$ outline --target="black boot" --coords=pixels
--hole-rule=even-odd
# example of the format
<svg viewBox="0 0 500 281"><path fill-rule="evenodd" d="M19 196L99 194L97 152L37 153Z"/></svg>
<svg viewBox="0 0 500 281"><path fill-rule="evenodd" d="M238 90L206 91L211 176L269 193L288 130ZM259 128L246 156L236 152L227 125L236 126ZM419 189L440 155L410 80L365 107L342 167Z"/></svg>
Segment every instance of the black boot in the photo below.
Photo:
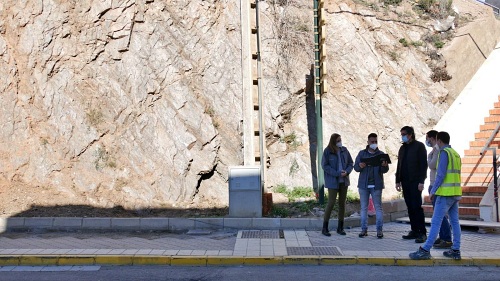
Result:
<svg viewBox="0 0 500 281"><path fill-rule="evenodd" d="M346 235L346 232L344 230L344 221L340 221L338 222L337 233L341 235Z"/></svg>
<svg viewBox="0 0 500 281"><path fill-rule="evenodd" d="M328 226L329 222L328 221L324 221L323 223L322 234L326 236L331 236L330 232L329 231Z"/></svg>

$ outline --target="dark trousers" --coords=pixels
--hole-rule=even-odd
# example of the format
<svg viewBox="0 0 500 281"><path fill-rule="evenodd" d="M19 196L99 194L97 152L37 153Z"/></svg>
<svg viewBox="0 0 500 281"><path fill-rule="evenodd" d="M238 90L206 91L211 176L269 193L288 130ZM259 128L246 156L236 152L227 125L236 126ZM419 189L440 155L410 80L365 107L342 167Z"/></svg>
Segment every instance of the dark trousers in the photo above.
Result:
<svg viewBox="0 0 500 281"><path fill-rule="evenodd" d="M408 211L412 231L421 234L426 234L425 219L423 210L422 205L422 191L418 191L418 182L402 182L402 186L403 194Z"/></svg>
<svg viewBox="0 0 500 281"><path fill-rule="evenodd" d="M328 203L324 216L324 222L328 222L330 218L331 214L331 213L336 202L337 195L338 193L339 197L338 204L339 204L338 219L339 223L344 221L345 211L346 199L348 187L343 183L339 183L339 189L336 189L328 188Z"/></svg>

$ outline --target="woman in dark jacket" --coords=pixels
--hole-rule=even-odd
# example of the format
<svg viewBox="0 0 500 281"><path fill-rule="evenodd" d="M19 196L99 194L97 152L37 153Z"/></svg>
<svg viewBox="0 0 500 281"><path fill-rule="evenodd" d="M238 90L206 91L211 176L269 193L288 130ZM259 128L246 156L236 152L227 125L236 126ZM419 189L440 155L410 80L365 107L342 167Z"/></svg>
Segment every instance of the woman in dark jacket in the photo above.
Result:
<svg viewBox="0 0 500 281"><path fill-rule="evenodd" d="M339 195L339 202L338 222L337 233L345 236L344 226L345 206L348 186L350 185L349 176L353 169L353 160L349 152L346 147L342 146L341 136L336 133L331 135L329 144L324 150L321 163L324 172L325 186L328 190L328 204L326 210L325 210L322 234L326 236L331 236L328 226L332 209L336 202L337 194Z"/></svg>

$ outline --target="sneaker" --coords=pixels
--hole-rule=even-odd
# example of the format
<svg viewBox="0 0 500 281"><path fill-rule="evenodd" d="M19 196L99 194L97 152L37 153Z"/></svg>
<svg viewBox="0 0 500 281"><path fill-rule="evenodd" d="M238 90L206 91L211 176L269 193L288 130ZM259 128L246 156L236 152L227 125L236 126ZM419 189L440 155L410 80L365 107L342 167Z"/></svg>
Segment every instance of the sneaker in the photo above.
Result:
<svg viewBox="0 0 500 281"><path fill-rule="evenodd" d="M360 232L358 236L361 238L368 236L367 235L367 230L362 230L361 233Z"/></svg>
<svg viewBox="0 0 500 281"><path fill-rule="evenodd" d="M441 240L438 244L434 243L433 247L437 249L451 249L451 248L453 244L451 241L447 241Z"/></svg>
<svg viewBox="0 0 500 281"><path fill-rule="evenodd" d="M407 235L403 235L402 238L403 239L407 240L412 239L416 239L418 235L416 232L412 231L410 231Z"/></svg>
<svg viewBox="0 0 500 281"><path fill-rule="evenodd" d="M452 258L455 260L461 260L461 254L460 250L456 250L450 249L447 251L443 252L443 254L445 257Z"/></svg>
<svg viewBox="0 0 500 281"><path fill-rule="evenodd" d="M415 252L409 254L409 257L413 260L427 260L431 258L430 252L425 250L421 247L419 247L419 249Z"/></svg>
<svg viewBox="0 0 500 281"><path fill-rule="evenodd" d="M381 239L382 237L383 239L384 234L383 236L383 231L381 230L377 230L377 238Z"/></svg>
<svg viewBox="0 0 500 281"><path fill-rule="evenodd" d="M415 239L415 243L424 243L427 239L427 235L425 234L421 234Z"/></svg>
<svg viewBox="0 0 500 281"><path fill-rule="evenodd" d="M442 238L438 238L434 243L433 245L435 245L440 244L442 240L440 239Z"/></svg>

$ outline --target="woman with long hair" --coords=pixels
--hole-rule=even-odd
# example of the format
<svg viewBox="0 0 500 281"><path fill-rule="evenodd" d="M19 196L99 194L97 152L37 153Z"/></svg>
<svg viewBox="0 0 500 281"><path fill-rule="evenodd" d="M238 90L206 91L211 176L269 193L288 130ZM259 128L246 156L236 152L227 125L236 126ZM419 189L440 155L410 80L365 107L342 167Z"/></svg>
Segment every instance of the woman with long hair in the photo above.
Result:
<svg viewBox="0 0 500 281"><path fill-rule="evenodd" d="M331 236L329 229L329 222L332 210L336 202L337 194L339 198L338 203L339 204L338 219L337 233L341 235L346 235L344 228L345 207L348 187L350 185L349 176L353 169L353 160L347 148L342 145L342 140L340 135L336 133L332 134L328 145L324 150L321 163L324 172L325 186L328 190L328 204L326 210L325 210L322 234L326 236Z"/></svg>

